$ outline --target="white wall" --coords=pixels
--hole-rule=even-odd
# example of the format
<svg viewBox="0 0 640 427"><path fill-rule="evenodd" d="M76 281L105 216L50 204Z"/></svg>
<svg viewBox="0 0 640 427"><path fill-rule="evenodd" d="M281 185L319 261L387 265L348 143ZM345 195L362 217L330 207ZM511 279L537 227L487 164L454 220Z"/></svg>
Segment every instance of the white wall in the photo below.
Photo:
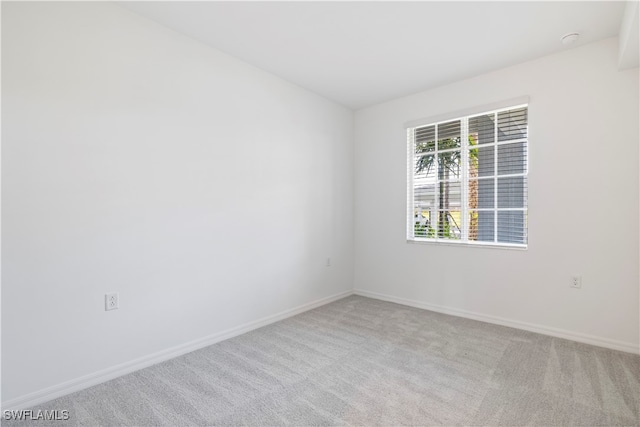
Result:
<svg viewBox="0 0 640 427"><path fill-rule="evenodd" d="M638 148L639 141L638 68L617 72L617 40L610 39L357 111L355 118L355 233L356 251L355 288L370 294L457 313L520 326L632 351L638 351L639 325L639 228ZM403 124L407 121L434 116L517 97L529 95L530 163L529 190L529 246L528 251L410 244L405 241L406 219L406 138ZM583 289L569 289L570 275L583 275Z"/></svg>
<svg viewBox="0 0 640 427"><path fill-rule="evenodd" d="M353 112L109 3L2 3L2 203L3 209L2 294L2 396L5 402L141 357L352 289L353 249ZM121 309L104 312L104 293L119 292ZM330 255L331 267L324 266Z"/></svg>

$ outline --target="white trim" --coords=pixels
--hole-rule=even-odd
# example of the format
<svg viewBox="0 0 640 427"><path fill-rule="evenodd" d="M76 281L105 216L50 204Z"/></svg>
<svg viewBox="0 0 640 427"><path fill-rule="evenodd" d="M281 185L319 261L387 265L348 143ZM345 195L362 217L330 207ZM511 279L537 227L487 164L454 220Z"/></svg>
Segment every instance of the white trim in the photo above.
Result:
<svg viewBox="0 0 640 427"><path fill-rule="evenodd" d="M529 104L529 96L522 96L519 97L487 104L480 106L476 106L453 112L442 114L435 116L413 120L405 123L404 126L406 129L411 128L429 125L436 124L475 115L503 109L512 109Z"/></svg>
<svg viewBox="0 0 640 427"><path fill-rule="evenodd" d="M407 207L408 205L407 214L407 229L406 231L407 239L411 239L415 238L415 219L414 182L415 155L414 150L414 140L415 142L414 132L408 129L406 130L407 138Z"/></svg>
<svg viewBox="0 0 640 427"><path fill-rule="evenodd" d="M499 170L498 157L498 148L497 143L499 139L498 132L498 113L494 111L494 145L493 143L494 151L493 155L494 159L494 171L493 175L494 181L494 196L493 205L494 209L499 207L498 177ZM499 227L498 220L498 213L494 211L494 243L498 243L498 231Z"/></svg>
<svg viewBox="0 0 640 427"><path fill-rule="evenodd" d="M411 244L428 245L434 244L439 245L463 247L480 247L494 249L501 249L525 251L528 251L528 245L520 244L477 241L464 241L452 239L445 239L425 238L419 237L414 239L407 239L406 242Z"/></svg>
<svg viewBox="0 0 640 427"><path fill-rule="evenodd" d="M640 354L640 346L636 344L561 329L525 322L449 307L431 304L419 301L397 297L359 289L355 289L353 294L362 296L395 303L441 313L519 329L578 342L625 352L635 354Z"/></svg>
<svg viewBox="0 0 640 427"><path fill-rule="evenodd" d="M461 240L465 242L469 240L469 181L470 183L469 174L469 131L468 120L461 120L461 171L460 175L461 185L461 216L460 220L461 234Z"/></svg>
<svg viewBox="0 0 640 427"><path fill-rule="evenodd" d="M182 344L105 369L56 385L15 398L2 403L2 410L18 410L28 408L51 400L107 381L179 356L245 333L304 312L346 297L354 293L350 290L314 301L279 313L246 323L242 325Z"/></svg>

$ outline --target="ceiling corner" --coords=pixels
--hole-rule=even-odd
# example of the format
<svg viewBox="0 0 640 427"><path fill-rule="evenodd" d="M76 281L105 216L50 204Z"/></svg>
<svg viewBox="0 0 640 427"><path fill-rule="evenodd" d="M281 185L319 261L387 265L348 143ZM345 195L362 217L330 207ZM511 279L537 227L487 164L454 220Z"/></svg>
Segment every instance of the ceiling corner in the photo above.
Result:
<svg viewBox="0 0 640 427"><path fill-rule="evenodd" d="M640 2L636 0L627 1L621 24L619 35L619 54L618 69L621 70L635 68L640 65L640 17Z"/></svg>

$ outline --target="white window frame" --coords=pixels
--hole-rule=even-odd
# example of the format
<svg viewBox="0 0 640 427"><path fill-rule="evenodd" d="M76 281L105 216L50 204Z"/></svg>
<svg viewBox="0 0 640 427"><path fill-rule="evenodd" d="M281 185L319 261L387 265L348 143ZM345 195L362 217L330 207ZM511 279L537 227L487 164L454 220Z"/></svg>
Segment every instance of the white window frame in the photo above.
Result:
<svg viewBox="0 0 640 427"><path fill-rule="evenodd" d="M493 143L486 144L486 148L493 146L496 151L494 157L494 208L477 208L476 211L494 211L494 242L468 241L469 225L468 192L469 174L468 158L469 152L468 133L468 119L479 115L497 114L501 112L525 107L529 110L529 97L521 97L492 104L443 115L431 118L412 121L405 124L407 139L407 242L414 243L511 249L528 249L528 217L525 226L526 244L497 242L498 224L498 212L521 210L528 214L528 203L522 208L498 208L498 191L497 178L528 177L530 163L529 158L529 135L523 140L498 141L496 134ZM415 153L414 129L429 126L435 126L435 141L438 141L438 124L460 120L461 128L461 170L460 174L461 190L461 204L460 209L461 223L461 239L453 239L420 237L415 237L414 172L416 158ZM526 141L525 173L498 175L498 159L497 150L500 145L516 143ZM436 143L435 150L429 154L438 160L438 144ZM496 119L494 131L497 134L498 128Z"/></svg>

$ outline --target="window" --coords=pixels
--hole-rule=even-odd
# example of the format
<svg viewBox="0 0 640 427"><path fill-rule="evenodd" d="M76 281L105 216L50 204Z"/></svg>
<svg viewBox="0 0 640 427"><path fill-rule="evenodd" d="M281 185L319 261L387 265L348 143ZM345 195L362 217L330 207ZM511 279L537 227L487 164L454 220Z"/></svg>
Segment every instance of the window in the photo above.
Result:
<svg viewBox="0 0 640 427"><path fill-rule="evenodd" d="M408 220L407 239L415 241L467 243L477 245L493 245L526 247L527 243L528 108L525 104L502 109L408 128Z"/></svg>

